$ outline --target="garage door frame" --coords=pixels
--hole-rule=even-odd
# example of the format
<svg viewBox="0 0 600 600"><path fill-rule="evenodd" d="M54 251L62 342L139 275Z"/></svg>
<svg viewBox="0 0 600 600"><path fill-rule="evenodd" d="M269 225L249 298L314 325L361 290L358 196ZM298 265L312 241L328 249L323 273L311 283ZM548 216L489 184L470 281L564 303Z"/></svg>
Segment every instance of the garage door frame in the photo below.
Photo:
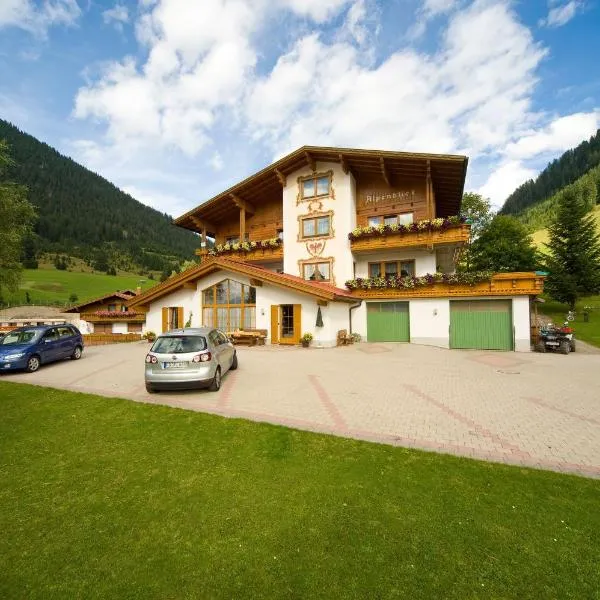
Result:
<svg viewBox="0 0 600 600"><path fill-rule="evenodd" d="M450 300L450 309L449 346L454 349L501 350L506 351L513 351L515 346L512 299L497 299L493 300Z"/></svg>

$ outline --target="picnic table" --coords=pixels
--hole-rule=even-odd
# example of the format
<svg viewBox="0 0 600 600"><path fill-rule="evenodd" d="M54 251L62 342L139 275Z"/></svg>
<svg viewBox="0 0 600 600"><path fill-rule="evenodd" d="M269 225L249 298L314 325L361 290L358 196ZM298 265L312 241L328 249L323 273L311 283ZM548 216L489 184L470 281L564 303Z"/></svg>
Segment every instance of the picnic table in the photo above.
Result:
<svg viewBox="0 0 600 600"><path fill-rule="evenodd" d="M252 329L254 330L236 330L231 332L227 332L227 336L231 339L234 344L253 346L256 345L264 345L266 340L267 334L267 330Z"/></svg>

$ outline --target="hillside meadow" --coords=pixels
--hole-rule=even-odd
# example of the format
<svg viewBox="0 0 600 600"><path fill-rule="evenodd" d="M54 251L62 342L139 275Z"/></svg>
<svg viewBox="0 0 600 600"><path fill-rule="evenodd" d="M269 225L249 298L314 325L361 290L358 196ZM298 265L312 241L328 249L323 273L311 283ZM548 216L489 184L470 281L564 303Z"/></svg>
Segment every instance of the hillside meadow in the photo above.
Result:
<svg viewBox="0 0 600 600"><path fill-rule="evenodd" d="M139 286L145 290L158 282L136 274L129 273L112 276L101 273L68 271L58 270L52 267L35 269L27 269L23 271L20 289L15 294L5 294L3 301L12 305L29 303L30 304L69 304L70 294L75 294L80 302L106 294L114 291L126 289L134 289ZM27 293L30 297L27 303Z"/></svg>
<svg viewBox="0 0 600 600"><path fill-rule="evenodd" d="M546 247L543 245L549 242L549 236L547 228L546 228L535 231L531 235L533 242L540 252L546 252ZM596 225L596 229L600 234L600 205L598 205L593 209L593 214Z"/></svg>

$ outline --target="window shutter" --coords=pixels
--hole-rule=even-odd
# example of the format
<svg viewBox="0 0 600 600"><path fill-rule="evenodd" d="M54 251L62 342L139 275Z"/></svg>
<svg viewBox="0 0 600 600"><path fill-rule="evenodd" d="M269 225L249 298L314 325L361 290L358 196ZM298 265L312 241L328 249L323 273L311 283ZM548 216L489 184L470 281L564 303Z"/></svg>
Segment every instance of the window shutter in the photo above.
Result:
<svg viewBox="0 0 600 600"><path fill-rule="evenodd" d="M294 326L294 343L299 343L302 335L301 330L301 312L302 304L294 304L293 316Z"/></svg>
<svg viewBox="0 0 600 600"><path fill-rule="evenodd" d="M163 306L162 311L162 333L165 333L168 329L168 308Z"/></svg>
<svg viewBox="0 0 600 600"><path fill-rule="evenodd" d="M184 308L182 307L177 307L177 327L179 328L183 328L185 323L184 322Z"/></svg>
<svg viewBox="0 0 600 600"><path fill-rule="evenodd" d="M271 305L271 343L275 344L279 343L279 305Z"/></svg>

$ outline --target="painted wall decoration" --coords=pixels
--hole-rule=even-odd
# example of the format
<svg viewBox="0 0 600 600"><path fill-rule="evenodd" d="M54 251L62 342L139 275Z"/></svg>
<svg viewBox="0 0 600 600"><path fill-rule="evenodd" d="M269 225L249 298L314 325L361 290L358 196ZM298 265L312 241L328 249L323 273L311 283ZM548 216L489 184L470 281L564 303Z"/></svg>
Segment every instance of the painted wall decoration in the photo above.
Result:
<svg viewBox="0 0 600 600"><path fill-rule="evenodd" d="M322 256L326 246L326 242L322 240L319 241L307 242L306 247L308 254L313 257L318 257Z"/></svg>

